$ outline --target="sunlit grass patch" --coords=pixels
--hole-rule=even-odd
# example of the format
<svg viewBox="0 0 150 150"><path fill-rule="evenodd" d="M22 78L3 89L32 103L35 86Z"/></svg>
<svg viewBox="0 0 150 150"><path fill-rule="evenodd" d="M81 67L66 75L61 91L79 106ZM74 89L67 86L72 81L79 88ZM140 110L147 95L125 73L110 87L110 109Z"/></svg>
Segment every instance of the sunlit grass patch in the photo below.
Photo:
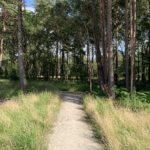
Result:
<svg viewBox="0 0 150 150"><path fill-rule="evenodd" d="M60 105L60 101L58 96L49 92L44 92L40 93L34 93L23 95L25 94L21 94L15 99L17 100L11 100L7 102L2 103L0 106L0 149L5 150L41 150L45 148L46 146L46 141L45 136L47 132L52 126Z"/></svg>
<svg viewBox="0 0 150 150"><path fill-rule="evenodd" d="M116 106L112 103L107 101L108 100L97 98L99 97L86 96L84 102L86 111L96 125L96 132L98 132L102 138L103 141L107 149L114 150L142 150L146 150L150 148L150 115L147 111L133 112L133 111L129 109Z"/></svg>

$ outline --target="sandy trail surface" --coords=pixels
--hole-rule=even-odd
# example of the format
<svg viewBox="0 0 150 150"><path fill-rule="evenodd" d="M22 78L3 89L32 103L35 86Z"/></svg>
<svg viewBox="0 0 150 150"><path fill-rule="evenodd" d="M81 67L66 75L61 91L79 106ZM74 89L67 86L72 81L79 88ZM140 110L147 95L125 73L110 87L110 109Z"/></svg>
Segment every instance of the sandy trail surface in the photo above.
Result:
<svg viewBox="0 0 150 150"><path fill-rule="evenodd" d="M48 143L49 142L48 146L48 150L102 150L102 146L94 136L92 129L89 123L88 122L87 117L84 111L83 106L81 102L82 98L82 94L78 93L73 93L61 92L60 94L63 100L62 106L56 122L54 126L54 128L52 132L53 133L49 135Z"/></svg>

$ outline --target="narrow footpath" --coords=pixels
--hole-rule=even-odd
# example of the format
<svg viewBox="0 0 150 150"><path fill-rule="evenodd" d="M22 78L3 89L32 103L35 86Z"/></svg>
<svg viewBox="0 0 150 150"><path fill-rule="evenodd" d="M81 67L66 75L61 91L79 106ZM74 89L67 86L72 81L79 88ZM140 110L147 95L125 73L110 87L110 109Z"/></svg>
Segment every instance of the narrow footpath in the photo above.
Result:
<svg viewBox="0 0 150 150"><path fill-rule="evenodd" d="M56 122L52 133L49 137L48 142L49 140L48 149L49 150L102 150L102 148L101 144L99 144L97 139L95 138L91 127L86 118L86 115L84 111L83 106L81 102L82 98L82 94L62 92L61 95L61 96L63 100L62 106Z"/></svg>

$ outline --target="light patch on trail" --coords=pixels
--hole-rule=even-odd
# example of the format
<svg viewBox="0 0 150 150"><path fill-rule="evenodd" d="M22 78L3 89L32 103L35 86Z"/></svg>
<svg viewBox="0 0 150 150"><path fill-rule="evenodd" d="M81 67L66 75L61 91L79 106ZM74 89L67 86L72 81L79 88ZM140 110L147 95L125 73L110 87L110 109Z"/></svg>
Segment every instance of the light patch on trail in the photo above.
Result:
<svg viewBox="0 0 150 150"><path fill-rule="evenodd" d="M62 99L64 100L62 106L62 107L58 116L57 122L55 124L52 134L49 135L48 140L48 150L101 150L103 149L101 144L95 139L91 126L88 123L86 119L86 115L83 109L83 105L81 103L81 99L82 95L81 94L65 93L61 93Z"/></svg>

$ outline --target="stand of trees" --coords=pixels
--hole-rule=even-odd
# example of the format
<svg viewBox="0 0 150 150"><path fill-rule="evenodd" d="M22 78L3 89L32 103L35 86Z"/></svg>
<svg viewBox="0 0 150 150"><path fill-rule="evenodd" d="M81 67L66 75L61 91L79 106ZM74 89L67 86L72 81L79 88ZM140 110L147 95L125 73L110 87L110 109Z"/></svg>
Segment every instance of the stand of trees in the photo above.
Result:
<svg viewBox="0 0 150 150"><path fill-rule="evenodd" d="M148 85L150 82L150 0L91 0L87 1L81 0L75 0L51 1L47 0L43 1L37 0L35 6L35 11L28 11L24 6L24 2L21 0L1 0L0 3L0 34L0 77L16 79L18 76L20 79L20 86L23 90L26 86L26 78L31 79L43 78L47 80L51 78L54 79L68 80L70 79L89 83L90 91L92 91L92 84L96 82L98 83L102 91L110 98L115 99L115 86L118 86L123 80L123 86L125 86L132 95L136 89L137 84L143 83Z"/></svg>

